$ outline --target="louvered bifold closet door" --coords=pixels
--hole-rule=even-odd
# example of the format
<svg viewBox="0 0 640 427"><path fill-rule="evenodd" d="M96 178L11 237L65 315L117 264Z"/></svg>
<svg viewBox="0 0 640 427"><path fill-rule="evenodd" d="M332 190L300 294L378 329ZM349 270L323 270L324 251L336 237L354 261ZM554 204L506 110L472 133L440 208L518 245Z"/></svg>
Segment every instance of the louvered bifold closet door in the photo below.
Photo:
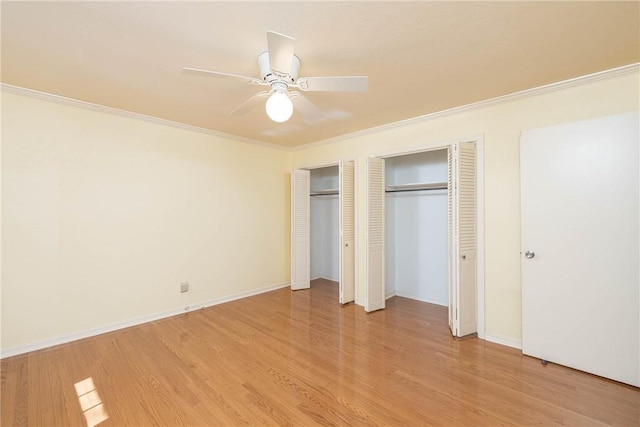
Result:
<svg viewBox="0 0 640 427"><path fill-rule="evenodd" d="M457 255L457 242L454 236L455 213L454 210L455 186L454 176L456 168L454 164L453 151L454 147L448 148L448 258L449 266L448 270L449 290L449 326L453 336L457 335L457 319L455 316L457 308L457 265L456 261Z"/></svg>
<svg viewBox="0 0 640 427"><path fill-rule="evenodd" d="M292 238L291 247L291 289L295 290L310 288L310 172L307 170L292 170L292 185L291 196L292 216L291 220L292 228L291 234Z"/></svg>
<svg viewBox="0 0 640 427"><path fill-rule="evenodd" d="M355 167L353 161L341 161L339 167L339 207L340 213L339 217L340 227L340 295L339 299L342 304L354 301L355 295Z"/></svg>
<svg viewBox="0 0 640 427"><path fill-rule="evenodd" d="M477 248L476 201L477 196L476 161L476 143L462 142L457 144L457 149L454 153L457 158L456 178L457 196L455 201L457 221L455 228L457 232L457 253L456 261L458 272L457 300L458 336L464 336L477 332L476 259Z"/></svg>
<svg viewBox="0 0 640 427"><path fill-rule="evenodd" d="M385 214L385 191L384 168L384 159L370 158L367 161L367 178L366 201L367 210L366 225L366 278L365 311L369 312L385 308L385 285L384 280L385 248L384 244Z"/></svg>

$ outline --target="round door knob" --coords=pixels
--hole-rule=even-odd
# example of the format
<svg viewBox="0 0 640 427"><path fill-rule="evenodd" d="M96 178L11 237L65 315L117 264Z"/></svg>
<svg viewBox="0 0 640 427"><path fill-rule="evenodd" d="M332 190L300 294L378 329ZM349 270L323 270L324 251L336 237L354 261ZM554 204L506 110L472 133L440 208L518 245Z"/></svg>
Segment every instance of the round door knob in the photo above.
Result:
<svg viewBox="0 0 640 427"><path fill-rule="evenodd" d="M535 257L535 252L530 250L527 250L524 255L527 259L531 259Z"/></svg>

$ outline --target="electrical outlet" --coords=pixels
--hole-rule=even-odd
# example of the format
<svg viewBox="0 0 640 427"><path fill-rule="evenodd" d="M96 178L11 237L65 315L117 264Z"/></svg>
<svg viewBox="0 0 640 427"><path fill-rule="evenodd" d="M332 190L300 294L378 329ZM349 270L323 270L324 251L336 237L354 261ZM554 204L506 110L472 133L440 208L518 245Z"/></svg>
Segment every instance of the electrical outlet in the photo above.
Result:
<svg viewBox="0 0 640 427"><path fill-rule="evenodd" d="M181 293L185 293L189 291L189 283L187 282L182 282L180 285L180 291Z"/></svg>

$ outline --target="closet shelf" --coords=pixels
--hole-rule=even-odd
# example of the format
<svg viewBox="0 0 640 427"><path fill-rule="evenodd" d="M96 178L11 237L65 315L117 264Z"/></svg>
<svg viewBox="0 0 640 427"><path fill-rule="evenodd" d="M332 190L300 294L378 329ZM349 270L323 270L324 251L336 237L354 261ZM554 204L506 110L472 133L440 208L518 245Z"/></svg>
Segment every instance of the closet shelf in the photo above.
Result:
<svg viewBox="0 0 640 427"><path fill-rule="evenodd" d="M338 195L340 190L336 189L325 189L323 190L312 190L310 193L311 196L330 195Z"/></svg>
<svg viewBox="0 0 640 427"><path fill-rule="evenodd" d="M410 183L406 184L386 185L386 192L416 191L427 190L444 190L448 189L448 182L436 182L432 183Z"/></svg>

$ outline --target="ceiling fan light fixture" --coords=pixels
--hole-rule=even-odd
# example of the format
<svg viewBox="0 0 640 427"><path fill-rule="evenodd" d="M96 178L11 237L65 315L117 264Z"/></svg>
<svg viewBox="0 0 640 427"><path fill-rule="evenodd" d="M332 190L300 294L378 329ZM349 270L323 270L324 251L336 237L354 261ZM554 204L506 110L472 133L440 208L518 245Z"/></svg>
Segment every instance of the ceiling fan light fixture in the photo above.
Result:
<svg viewBox="0 0 640 427"><path fill-rule="evenodd" d="M267 101L265 106L266 112L269 118L274 121L280 123L287 121L292 116L293 110L293 106L292 102L284 91L276 90L270 96Z"/></svg>
<svg viewBox="0 0 640 427"><path fill-rule="evenodd" d="M238 116L246 113L265 98L268 98L265 107L267 115L271 120L280 123L285 122L291 118L295 100L295 106L299 113L312 123L326 118L323 113L299 91L288 92L292 88L296 88L304 92L362 92L368 90L368 76L338 76L310 77L298 78L301 61L295 54L295 38L272 31L267 31L267 51L262 53L258 57L258 64L260 72L260 78L187 67L183 68L184 72L212 77L241 81L250 85L265 86L270 86L270 90L260 92L252 96L231 112L231 116Z"/></svg>

